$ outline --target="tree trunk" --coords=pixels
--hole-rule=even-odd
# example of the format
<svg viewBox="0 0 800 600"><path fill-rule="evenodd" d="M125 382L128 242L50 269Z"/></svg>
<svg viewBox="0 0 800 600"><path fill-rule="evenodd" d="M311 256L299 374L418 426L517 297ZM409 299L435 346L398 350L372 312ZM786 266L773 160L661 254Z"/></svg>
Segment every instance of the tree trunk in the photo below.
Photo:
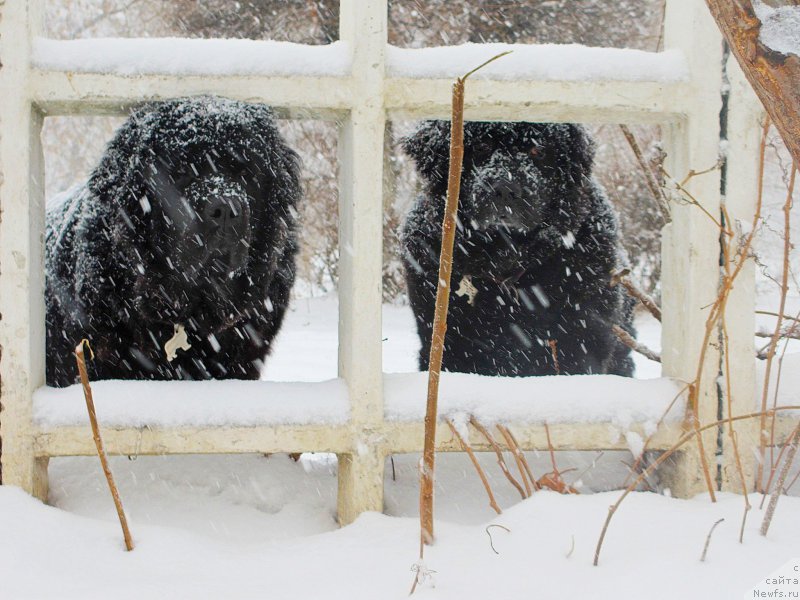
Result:
<svg viewBox="0 0 800 600"><path fill-rule="evenodd" d="M743 71L784 141L796 164L800 164L800 83L800 57L794 54L783 54L767 47L759 40L762 24L756 16L751 0L705 0L711 12ZM797 0L781 0L769 3L775 6L793 6L798 4Z"/></svg>

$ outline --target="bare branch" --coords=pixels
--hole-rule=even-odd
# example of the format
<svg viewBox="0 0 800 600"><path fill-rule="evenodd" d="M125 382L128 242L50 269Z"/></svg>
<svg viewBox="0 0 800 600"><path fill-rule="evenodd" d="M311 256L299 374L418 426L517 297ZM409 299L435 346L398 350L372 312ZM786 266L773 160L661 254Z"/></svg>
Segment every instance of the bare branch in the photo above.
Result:
<svg viewBox="0 0 800 600"><path fill-rule="evenodd" d="M489 498L490 506L499 514L503 513L497 504L485 474L478 461L474 452L466 440L460 435L452 421L446 420L448 425L455 436L459 441L462 448L467 453L475 468L483 484Z"/></svg>
<svg viewBox="0 0 800 600"><path fill-rule="evenodd" d="M702 562L704 562L707 554L712 535L717 526L725 520L723 517L713 524L707 536L705 543L700 560Z"/></svg>
<svg viewBox="0 0 800 600"><path fill-rule="evenodd" d="M501 470L508 480L517 490L520 494L523 500L530 496L531 492L529 484L525 480L525 490L510 472L503 456L502 450L486 428L481 425L472 415L470 418L470 424L483 435L493 449L496 455L498 464Z"/></svg>
<svg viewBox="0 0 800 600"><path fill-rule="evenodd" d="M90 346L88 340L81 340L75 350L76 361L87 407L91 427L98 455L112 496L123 533L124 540L127 551L132 551L134 547L119 493L113 477L104 447L97 420L96 413L93 401L92 392L88 376L83 348L84 344L90 349L90 353L94 356Z"/></svg>
<svg viewBox="0 0 800 600"><path fill-rule="evenodd" d="M765 46L759 40L761 25L750 0L706 0L709 9L743 71L777 128L795 162L800 164L800 87L796 85L800 77L800 57L793 55L784 55Z"/></svg>
<svg viewBox="0 0 800 600"><path fill-rule="evenodd" d="M648 348L643 344L635 339L619 325L613 325L612 330L619 340L628 347L653 361L661 363L661 356L657 353Z"/></svg>
<svg viewBox="0 0 800 600"><path fill-rule="evenodd" d="M791 444L788 451L775 489L768 505L760 531L762 536L766 536L772 520L780 495L786 492L784 487L788 474L797 452L800 439L800 424L792 434Z"/></svg>
<svg viewBox="0 0 800 600"><path fill-rule="evenodd" d="M629 279L630 269L623 269L612 274L610 285L612 288L621 283L630 296L641 302L644 307L660 322L662 317L660 308L654 300Z"/></svg>
<svg viewBox="0 0 800 600"><path fill-rule="evenodd" d="M643 173L648 187L658 207L665 222L670 222L670 217L669 203L663 188L656 179L655 175L651 167L645 159L634 134L628 126L624 124L618 125L632 150Z"/></svg>

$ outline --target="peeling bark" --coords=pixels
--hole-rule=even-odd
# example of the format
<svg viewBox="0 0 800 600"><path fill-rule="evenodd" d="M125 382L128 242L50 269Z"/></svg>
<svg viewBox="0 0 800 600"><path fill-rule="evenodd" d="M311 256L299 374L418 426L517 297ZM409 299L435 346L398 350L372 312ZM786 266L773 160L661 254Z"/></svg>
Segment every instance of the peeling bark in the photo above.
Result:
<svg viewBox="0 0 800 600"><path fill-rule="evenodd" d="M750 0L706 0L709 9L743 71L784 141L796 164L800 164L800 57L793 54L786 55L770 49L759 41L761 26ZM769 3L775 6L798 5L796 0Z"/></svg>

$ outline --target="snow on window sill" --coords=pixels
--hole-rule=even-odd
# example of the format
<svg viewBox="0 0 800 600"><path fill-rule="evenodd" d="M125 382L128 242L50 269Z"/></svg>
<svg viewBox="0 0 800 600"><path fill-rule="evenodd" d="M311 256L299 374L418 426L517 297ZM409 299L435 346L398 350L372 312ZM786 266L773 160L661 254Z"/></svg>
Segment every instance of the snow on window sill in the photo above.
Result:
<svg viewBox="0 0 800 600"><path fill-rule="evenodd" d="M72 40L59 40L36 38L33 45L33 67L43 70L90 73L102 73L131 76L146 74L177 75L204 75L341 76L350 74L352 61L350 45L342 41L316 46L286 42L228 39L138 38L103 38Z"/></svg>
<svg viewBox="0 0 800 600"><path fill-rule="evenodd" d="M645 81L676 82L689 80L689 69L683 53L677 49L656 53L630 49L597 48L574 44L563 45L483 44L468 43L464 45L415 49L388 47L387 69L390 76L413 78L454 78L462 75L468 70L498 54L510 50L511 54L490 64L473 75L473 79L527 79L573 81Z"/></svg>

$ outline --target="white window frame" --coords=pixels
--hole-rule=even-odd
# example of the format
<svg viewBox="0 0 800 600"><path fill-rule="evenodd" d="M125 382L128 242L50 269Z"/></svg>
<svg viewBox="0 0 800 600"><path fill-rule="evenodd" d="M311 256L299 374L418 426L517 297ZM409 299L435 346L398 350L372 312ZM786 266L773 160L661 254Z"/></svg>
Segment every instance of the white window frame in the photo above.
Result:
<svg viewBox="0 0 800 600"><path fill-rule="evenodd" d="M422 423L398 423L384 420L381 345L381 276L384 131L387 119L449 118L452 79L395 78L387 75L387 0L341 0L340 39L351 44L353 72L344 76L128 76L41 70L32 65L32 42L41 32L41 2L7 0L0 5L0 253L0 387L3 483L19 486L43 499L46 495L48 457L95 453L88 427L38 428L32 418L32 394L45 381L44 268L44 169L40 134L44 115L118 114L141 101L204 93L266 103L297 115L342 119L339 143L340 167L339 376L346 381L351 401L351 420L344 426L305 425L238 428L181 428L177 430L105 429L105 443L111 454L150 453L328 451L339 455L339 519L346 524L364 510L382 510L384 462L387 454L422 450ZM466 119L548 121L659 123L664 126L669 171L678 176L713 165L718 160L722 46L720 35L702 0L667 0L664 47L682 52L690 68L688 81L605 81L471 80L466 99ZM708 308L718 293L720 248L716 226L696 207L674 203L672 221L663 234L663 374L687 381L693 381ZM734 220L751 221L756 193L760 106L732 60L729 122L727 208ZM727 322L731 343L735 413L751 412L755 379L752 349L755 287L752 263L742 273L728 303ZM607 425L587 423L552 427L556 449L626 448L625 440L610 443ZM686 497L703 489L696 448L691 444L664 473L674 495ZM699 396L701 422L716 420L718 349L712 345ZM689 180L688 188L711 214L719 214L721 201L719 169ZM524 448L547 447L542 425L512 425ZM662 427L650 448L665 449L679 436L679 427ZM739 425L740 444L757 443L756 425ZM440 428L439 449L458 450L445 428ZM705 437L710 462L715 465L716 431ZM724 489L736 489L731 469L722 469ZM732 457L726 445L721 464L728 465ZM750 471L752 451L742 450ZM476 449L486 445L476 436Z"/></svg>

